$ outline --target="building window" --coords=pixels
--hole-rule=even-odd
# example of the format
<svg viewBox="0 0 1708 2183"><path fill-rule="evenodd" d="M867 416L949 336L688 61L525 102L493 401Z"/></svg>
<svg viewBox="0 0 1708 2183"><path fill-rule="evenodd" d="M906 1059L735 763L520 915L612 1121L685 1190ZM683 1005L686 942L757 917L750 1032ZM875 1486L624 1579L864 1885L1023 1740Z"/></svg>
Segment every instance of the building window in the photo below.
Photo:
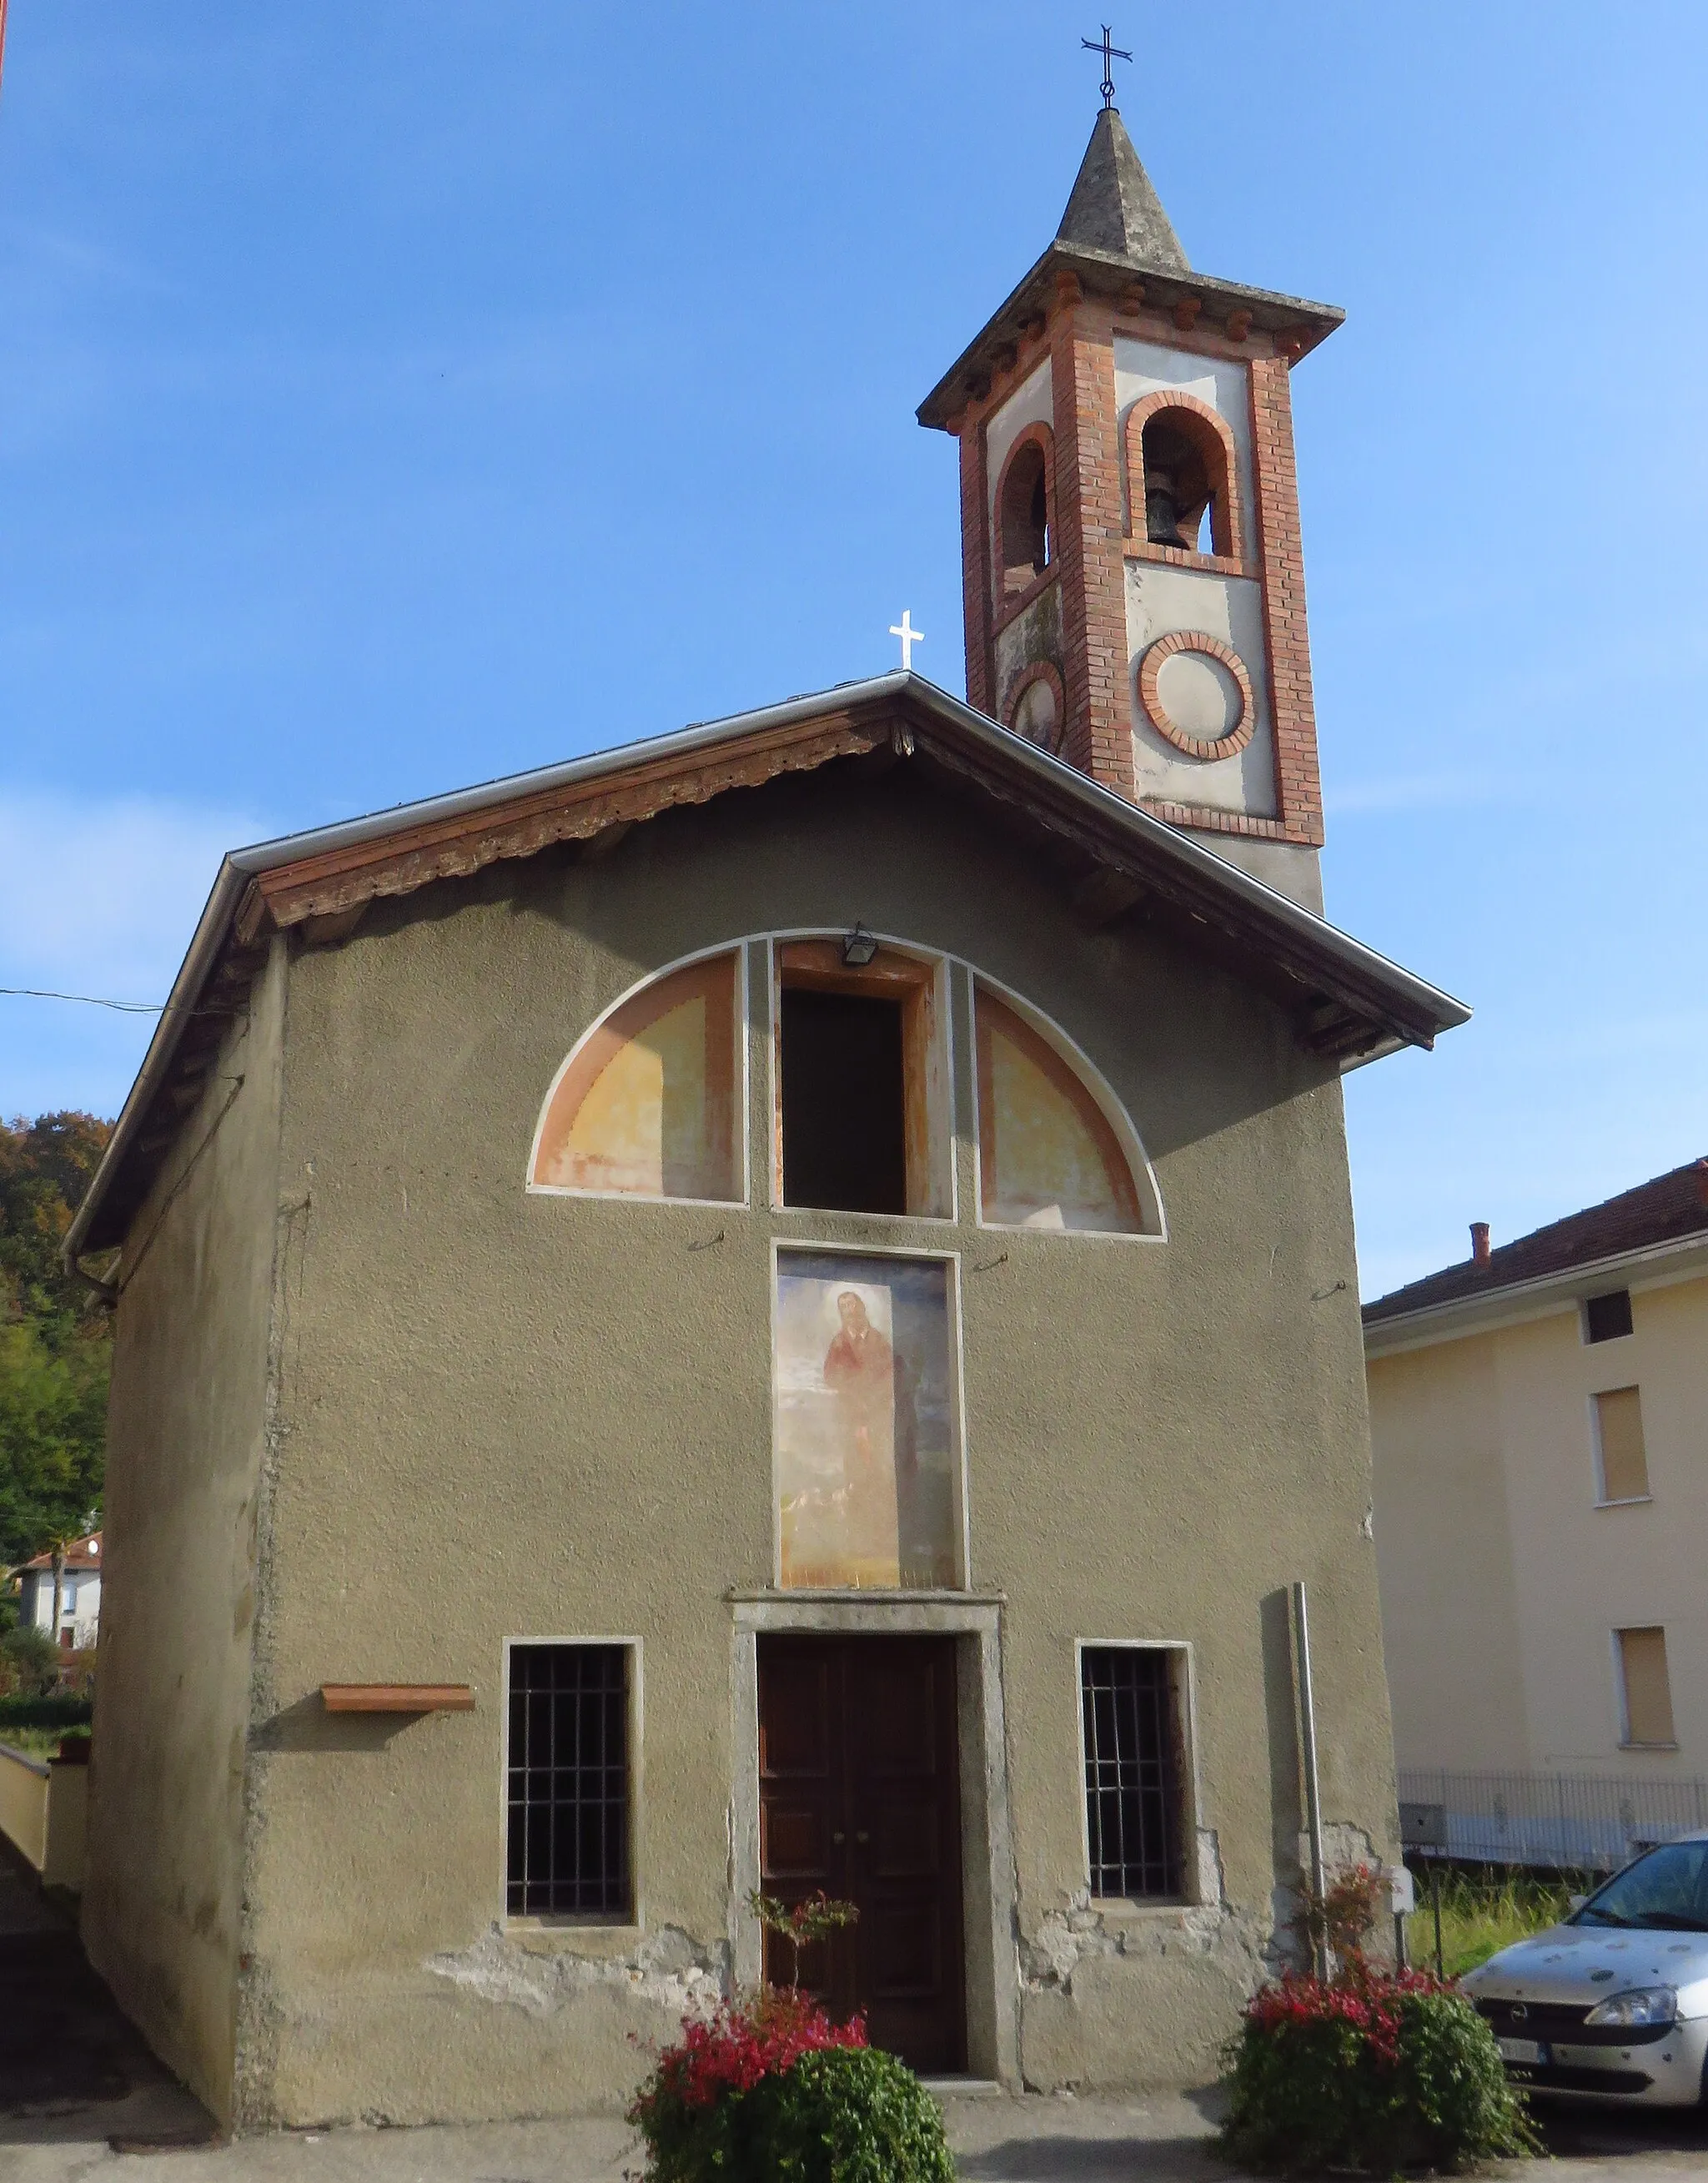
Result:
<svg viewBox="0 0 1708 2183"><path fill-rule="evenodd" d="M1090 1893L1096 1897L1179 1899L1184 1891L1184 1744L1177 1647L1086 1646L1080 1656L1086 1813Z"/></svg>
<svg viewBox="0 0 1708 2183"><path fill-rule="evenodd" d="M1647 1499L1650 1494L1639 1391L1633 1386L1600 1392L1593 1397L1601 1501L1604 1504Z"/></svg>
<svg viewBox="0 0 1708 2183"><path fill-rule="evenodd" d="M598 1917L624 1922L630 1914L629 1797L630 1648L622 1644L559 1643L513 1645L509 1650L507 1908L512 1917Z"/></svg>
<svg viewBox="0 0 1708 2183"><path fill-rule="evenodd" d="M1596 1343L1629 1336L1633 1330L1630 1291L1622 1289L1587 1299L1583 1307L1583 1340L1589 1343Z"/></svg>
<svg viewBox="0 0 1708 2183"><path fill-rule="evenodd" d="M1615 1632L1616 1658L1621 1687L1622 1742L1626 1747L1676 1747L1664 1627L1624 1628Z"/></svg>
<svg viewBox="0 0 1708 2183"><path fill-rule="evenodd" d="M778 949L777 1040L781 1202L787 1206L865 1213L946 1216L951 1209L948 1082L939 964L881 946L866 961L851 964L836 940L801 940Z"/></svg>

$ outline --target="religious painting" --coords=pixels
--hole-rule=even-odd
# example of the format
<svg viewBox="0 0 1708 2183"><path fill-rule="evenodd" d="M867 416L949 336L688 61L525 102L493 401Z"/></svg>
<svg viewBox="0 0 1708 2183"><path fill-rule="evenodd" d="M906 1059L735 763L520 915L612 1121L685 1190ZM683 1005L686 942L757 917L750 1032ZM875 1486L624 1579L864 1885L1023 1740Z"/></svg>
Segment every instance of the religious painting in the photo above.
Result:
<svg viewBox="0 0 1708 2183"><path fill-rule="evenodd" d="M733 952L702 960L655 980L612 1011L570 1054L548 1095L536 1136L529 1180L531 1188L729 1202L741 1197L737 1118L740 1040L738 955Z"/></svg>
<svg viewBox="0 0 1708 2183"><path fill-rule="evenodd" d="M981 986L976 992L976 1047L982 1219L992 1225L1106 1233L1142 1233L1147 1227L1132 1166L1103 1108L1067 1060L1021 1015Z"/></svg>
<svg viewBox="0 0 1708 2183"><path fill-rule="evenodd" d="M781 1584L792 1587L945 1588L959 1582L959 1435L952 1268L947 1261L788 1248L778 1251L774 1329L774 1430Z"/></svg>

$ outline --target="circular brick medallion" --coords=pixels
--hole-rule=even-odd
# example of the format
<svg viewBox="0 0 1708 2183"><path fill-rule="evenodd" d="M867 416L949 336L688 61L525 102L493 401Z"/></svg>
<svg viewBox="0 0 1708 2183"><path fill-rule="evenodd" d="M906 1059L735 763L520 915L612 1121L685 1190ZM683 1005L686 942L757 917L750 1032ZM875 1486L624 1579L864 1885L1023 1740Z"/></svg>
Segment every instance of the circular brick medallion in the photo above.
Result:
<svg viewBox="0 0 1708 2183"><path fill-rule="evenodd" d="M1145 714L1158 734L1186 755L1203 760L1222 759L1236 754L1250 744L1256 730L1256 709L1251 682L1244 662L1230 647L1206 632L1174 631L1157 639L1145 653L1138 673L1138 693ZM1208 736L1190 732L1171 719L1160 692L1160 676L1168 660L1181 654L1201 656L1223 669L1234 686L1235 705L1230 724L1218 735Z"/></svg>

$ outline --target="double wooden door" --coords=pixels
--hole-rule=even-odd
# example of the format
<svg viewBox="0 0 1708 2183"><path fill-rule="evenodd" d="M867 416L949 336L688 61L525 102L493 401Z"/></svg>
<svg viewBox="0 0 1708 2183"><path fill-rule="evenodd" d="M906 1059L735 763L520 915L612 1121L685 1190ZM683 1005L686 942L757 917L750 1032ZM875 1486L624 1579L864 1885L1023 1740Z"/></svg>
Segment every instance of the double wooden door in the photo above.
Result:
<svg viewBox="0 0 1708 2183"><path fill-rule="evenodd" d="M790 1905L818 1891L857 1905L857 1922L801 1954L801 1979L839 2019L863 2009L870 2041L928 2074L965 2068L964 1980L954 1640L951 1639L761 1637L758 1650L762 1891ZM767 1934L766 1974L774 1982L788 1984L792 1970L789 1943Z"/></svg>

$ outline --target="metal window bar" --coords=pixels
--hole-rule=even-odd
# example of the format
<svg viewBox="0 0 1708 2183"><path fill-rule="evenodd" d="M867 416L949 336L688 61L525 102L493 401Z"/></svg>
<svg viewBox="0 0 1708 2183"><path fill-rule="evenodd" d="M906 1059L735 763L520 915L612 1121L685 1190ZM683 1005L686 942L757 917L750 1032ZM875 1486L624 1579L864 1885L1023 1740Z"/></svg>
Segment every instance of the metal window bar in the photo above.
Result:
<svg viewBox="0 0 1708 2183"><path fill-rule="evenodd" d="M628 1914L630 1899L629 1860L628 1648L619 1645L552 1644L513 1647L510 1654L507 1906L511 1915Z"/></svg>
<svg viewBox="0 0 1708 2183"><path fill-rule="evenodd" d="M1171 1658L1162 1648L1086 1647L1080 1655L1090 1893L1101 1897L1175 1897L1183 1892L1178 1722Z"/></svg>
<svg viewBox="0 0 1708 2183"><path fill-rule="evenodd" d="M1708 1782L1693 1778L1673 1780L1520 1771L1400 1769L1399 1778L1403 1839L1416 1853L1461 1861L1587 1871L1616 1870L1644 1848L1708 1826Z"/></svg>

